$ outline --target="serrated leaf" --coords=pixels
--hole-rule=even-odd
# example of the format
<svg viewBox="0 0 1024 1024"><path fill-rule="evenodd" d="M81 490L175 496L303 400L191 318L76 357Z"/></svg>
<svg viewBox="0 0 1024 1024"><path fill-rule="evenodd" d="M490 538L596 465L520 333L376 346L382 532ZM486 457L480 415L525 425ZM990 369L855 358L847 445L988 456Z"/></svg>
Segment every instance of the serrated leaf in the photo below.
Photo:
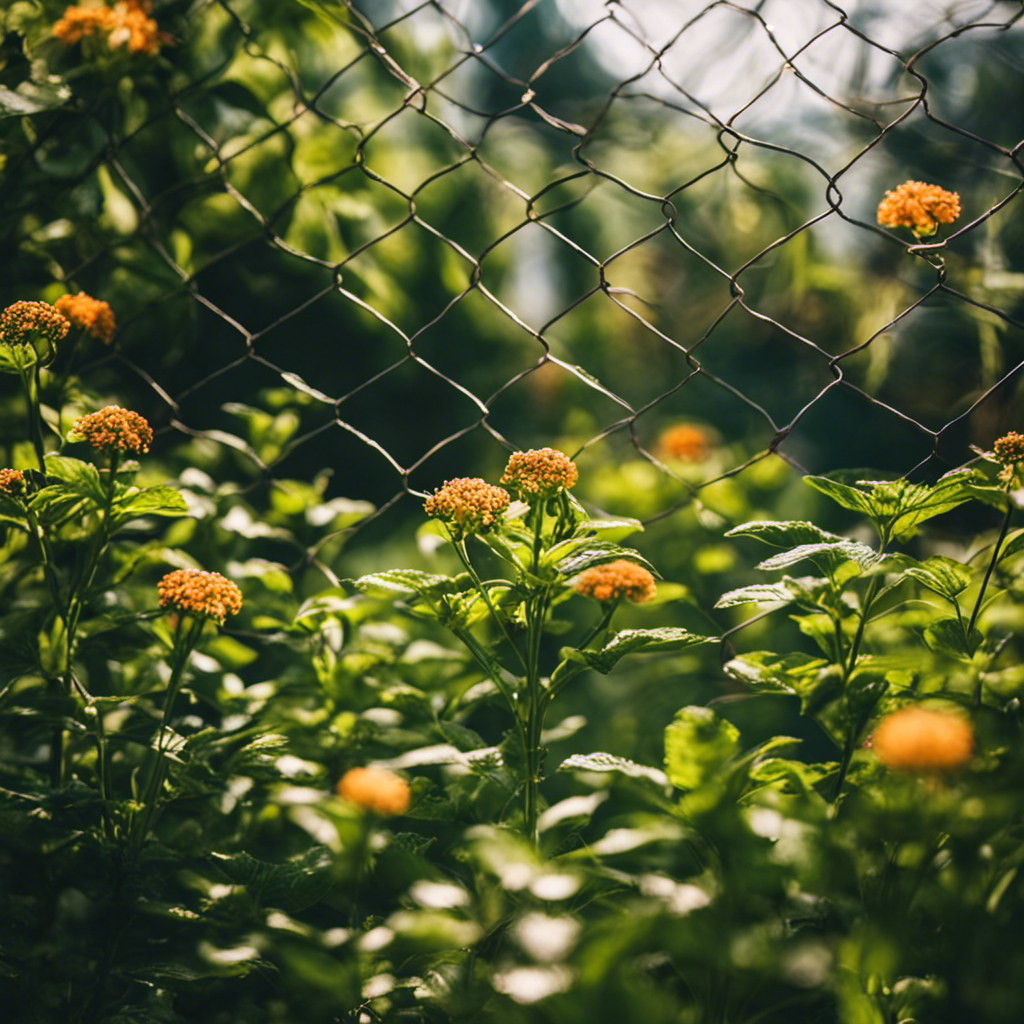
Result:
<svg viewBox="0 0 1024 1024"><path fill-rule="evenodd" d="M683 789L696 789L725 766L739 750L739 730L731 723L715 714L711 708L691 706L680 710L665 731L665 764L668 777L673 784Z"/></svg>
<svg viewBox="0 0 1024 1024"><path fill-rule="evenodd" d="M316 846L281 863L272 863L259 860L246 853L224 854L213 852L209 856L232 882L246 885L263 905L277 907L289 912L296 912L312 905L330 889L334 881L334 856L326 846Z"/></svg>
<svg viewBox="0 0 1024 1024"><path fill-rule="evenodd" d="M855 511L870 515L874 513L874 506L869 496L861 490L823 476L808 475L803 478L804 482L821 493L831 498L843 507Z"/></svg>
<svg viewBox="0 0 1024 1024"><path fill-rule="evenodd" d="M660 578L656 570L640 553L605 540L596 539L583 541L575 540L566 542L553 548L543 560L548 564L553 564L558 573L567 577L574 576L593 566L604 564L621 559L631 561L648 569L656 578ZM573 552L563 557L559 557L562 548L567 546Z"/></svg>
<svg viewBox="0 0 1024 1024"><path fill-rule="evenodd" d="M908 493L902 501L910 506L894 519L892 525L892 536L897 539L906 538L923 522L953 509L969 500L974 496L963 477L956 471L941 478L932 488L921 485L908 485ZM909 488L916 488L911 493Z"/></svg>
<svg viewBox="0 0 1024 1024"><path fill-rule="evenodd" d="M655 768L638 764L625 758L603 752L596 752L588 754L575 754L566 759L558 766L557 771L562 772L577 771L614 772L628 776L647 780L664 787L669 786L669 778L665 773Z"/></svg>
<svg viewBox="0 0 1024 1024"><path fill-rule="evenodd" d="M965 635L965 625L956 617L949 617L935 621L926 626L923 632L924 641L931 650L962 661L969 660L973 655L984 638L978 629L973 629L969 637Z"/></svg>
<svg viewBox="0 0 1024 1024"><path fill-rule="evenodd" d="M453 593L458 590L455 580L449 577L412 569L395 569L366 575L354 581L354 586L362 593L370 597L401 598L416 596L428 596Z"/></svg>
<svg viewBox="0 0 1024 1024"><path fill-rule="evenodd" d="M798 652L782 655L767 651L751 652L731 660L724 667L724 671L733 678L755 689L796 694L803 692L827 663L825 659Z"/></svg>
<svg viewBox="0 0 1024 1024"><path fill-rule="evenodd" d="M123 495L117 497L113 512L119 520L150 515L175 517L189 514L188 506L180 493L176 488L166 485L159 485L138 490L133 488L127 489Z"/></svg>
<svg viewBox="0 0 1024 1024"><path fill-rule="evenodd" d="M915 580L948 600L952 601L969 586L972 580L972 574L966 567L953 559L942 556L932 556L916 566L908 566L902 574Z"/></svg>
<svg viewBox="0 0 1024 1024"><path fill-rule="evenodd" d="M669 648L682 649L714 640L713 637L693 634L680 627L662 627L653 629L633 629L620 631L600 650L579 650L572 648L563 648L561 654L563 659L585 664L603 674L607 674L621 658L636 651Z"/></svg>
<svg viewBox="0 0 1024 1024"><path fill-rule="evenodd" d="M773 546L783 548L819 543L829 543L843 540L840 536L828 532L807 521L753 521L733 528L725 533L725 537L751 537Z"/></svg>
<svg viewBox="0 0 1024 1024"><path fill-rule="evenodd" d="M71 457L49 454L45 460L47 476L56 478L64 482L73 493L89 499L98 505L104 504L106 499L106 490L101 481L98 470L92 465Z"/></svg>
<svg viewBox="0 0 1024 1024"><path fill-rule="evenodd" d="M770 571L788 567L806 559L822 559L826 565L833 565L840 560L853 561L862 568L870 564L877 556L876 551L864 544L848 540L839 540L800 545L772 556L754 567L759 570Z"/></svg>
<svg viewBox="0 0 1024 1024"><path fill-rule="evenodd" d="M715 608L725 608L749 603L762 605L767 604L782 604L791 603L797 596L785 582L770 584L756 584L740 588L723 594L714 605Z"/></svg>

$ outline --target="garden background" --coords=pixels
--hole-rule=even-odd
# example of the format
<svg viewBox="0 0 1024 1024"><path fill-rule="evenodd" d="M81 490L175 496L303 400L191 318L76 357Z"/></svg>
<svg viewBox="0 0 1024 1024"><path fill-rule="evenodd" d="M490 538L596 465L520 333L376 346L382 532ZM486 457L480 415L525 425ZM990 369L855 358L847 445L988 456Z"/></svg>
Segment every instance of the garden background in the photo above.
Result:
<svg viewBox="0 0 1024 1024"><path fill-rule="evenodd" d="M164 529L144 520L125 535L145 553L123 568L133 614L150 622L159 566L216 569L242 587L245 609L193 657L194 697L180 735L220 736L190 751L198 776L178 780L180 822L164 836L169 883L124 921L99 896L109 864L25 865L39 824L15 828L4 867L20 897L0 939L21 1020L482 1020L809 1021L1017 1020L1020 956L994 968L1000 923L991 921L962 976L949 949L927 970L897 969L900 928L852 930L823 913L813 940L765 931L778 881L753 852L732 880L767 901L746 910L719 895L717 924L682 927L701 857L653 819L668 727L680 707L713 705L750 750L780 734L799 738L804 762L834 760L833 744L791 698L747 692L720 668L741 648L799 646L804 626L714 605L756 577L757 552L724 534L752 520L806 520L865 541L861 518L802 484L802 476L870 466L868 475L931 484L1024 423L1024 239L1019 124L1024 85L1020 2L593 0L208 0L126 5L159 29L142 44L55 35L65 4L18 0L0 11L1 306L82 291L111 304L118 326L109 343L86 337L48 423L63 436L76 416L110 402L141 412L156 432L145 479L179 487L190 512ZM547 741L551 767L582 751L605 751L638 769L616 773L603 851L642 859L601 869L603 909L632 884L652 906L618 947L614 911L594 918L522 905L508 864L528 864L536 901L554 873L499 833L466 832L508 817L496 792L441 796L437 773L401 839L334 809L314 821L311 791L329 792L347 768L370 762L425 775L500 740L500 717L485 707L448 721L431 692L464 693L477 679L436 625L413 619L351 581L398 566L455 572L458 564L423 515L423 499L451 477L498 479L510 453L543 446L569 453L580 471L574 494L592 516L644 524L629 542L665 579L651 608L623 608L621 625L683 628L721 642L652 656L567 692ZM959 193L961 216L930 237L879 225L875 211L887 191L911 179ZM145 693L146 636L133 634L115 657L98 641L81 653L93 694ZM999 512L976 503L945 513L922 553L951 553L999 530ZM6 723L7 786L49 758L45 730L24 741L35 708ZM30 465L23 396L7 377L0 413L5 466ZM941 988L908 1010L891 993L901 976ZM547 781L546 803L579 798L569 770ZM572 857L603 839L553 838L546 854ZM140 912L161 918L160 928L128 954ZM5 613L17 611L22 576L6 576ZM647 839L616 849L612 832L647 829ZM12 796L3 813L25 824L26 807ZM32 674L5 669L10 694ZM497 877L500 897L465 879ZM64 897L31 910L47 889Z"/></svg>

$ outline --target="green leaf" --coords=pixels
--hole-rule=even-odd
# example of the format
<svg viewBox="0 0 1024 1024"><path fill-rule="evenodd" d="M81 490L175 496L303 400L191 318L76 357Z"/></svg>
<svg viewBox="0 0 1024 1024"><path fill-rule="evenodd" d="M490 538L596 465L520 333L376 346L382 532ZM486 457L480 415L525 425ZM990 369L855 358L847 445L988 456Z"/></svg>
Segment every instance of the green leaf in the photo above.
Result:
<svg viewBox="0 0 1024 1024"><path fill-rule="evenodd" d="M28 505L39 518L41 522L48 525L72 516L87 500L94 508L97 504L91 499L85 499L79 494L68 491L63 484L54 484L43 488L32 496Z"/></svg>
<svg viewBox="0 0 1024 1024"><path fill-rule="evenodd" d="M680 710L665 731L665 764L668 777L673 784L683 789L695 789L721 770L739 751L739 730L728 721L719 717L710 708L690 706Z"/></svg>
<svg viewBox="0 0 1024 1024"><path fill-rule="evenodd" d="M758 691L793 694L800 696L803 713L812 713L839 695L841 689L825 659L798 652L782 655L772 652L763 651L748 653L732 660L724 666L725 673Z"/></svg>
<svg viewBox="0 0 1024 1024"><path fill-rule="evenodd" d="M128 488L114 500L113 512L118 522L147 515L155 515L175 517L189 514L188 507L180 493L176 488L166 485L160 485L142 489Z"/></svg>
<svg viewBox="0 0 1024 1024"><path fill-rule="evenodd" d="M213 852L209 856L232 882L246 885L263 905L277 907L289 912L302 910L316 902L330 889L334 882L334 856L326 846L316 846L281 863L271 863L259 860L244 852L229 855Z"/></svg>
<svg viewBox="0 0 1024 1024"><path fill-rule="evenodd" d="M820 543L828 543L843 540L840 536L828 532L807 521L753 521L733 528L725 533L725 537L751 537L776 547L785 548Z"/></svg>
<svg viewBox="0 0 1024 1024"><path fill-rule="evenodd" d="M639 764L627 759L603 752L596 752L588 754L575 754L563 761L557 768L558 772L581 771L604 772L614 772L634 778L644 779L663 787L669 786L669 779L666 774L655 768Z"/></svg>
<svg viewBox="0 0 1024 1024"><path fill-rule="evenodd" d="M849 560L864 568L877 558L877 553L867 545L849 540L840 540L805 544L774 555L755 566L758 570L771 571L788 567L806 559L816 560L821 559L823 572L829 567L834 568L838 562Z"/></svg>
<svg viewBox="0 0 1024 1024"><path fill-rule="evenodd" d="M575 576L588 568L621 559L631 561L648 569L656 578L660 578L652 565L638 552L630 548L626 548L605 540L594 539L581 541L571 540L555 546L545 556L541 563L554 566L555 570L560 574L567 577Z"/></svg>
<svg viewBox="0 0 1024 1024"><path fill-rule="evenodd" d="M910 566L904 570L903 575L916 580L946 599L952 601L969 586L972 580L972 574L966 567L953 559L943 556L933 556L915 566Z"/></svg>
<svg viewBox="0 0 1024 1024"><path fill-rule="evenodd" d="M25 524L26 517L25 506L15 497L4 492L0 492L0 521L13 523L20 526Z"/></svg>
<svg viewBox="0 0 1024 1024"><path fill-rule="evenodd" d="M984 638L981 632L976 628L971 631L970 637L965 635L965 626L958 617L948 617L936 621L926 626L923 632L924 641L931 650L963 661L970 660Z"/></svg>
<svg viewBox="0 0 1024 1024"><path fill-rule="evenodd" d="M968 487L963 471L955 470L946 474L933 486L907 484L899 480L895 484L906 484L900 495L900 504L906 509L892 521L892 536L896 539L905 539L923 522L961 505L975 496Z"/></svg>
<svg viewBox="0 0 1024 1024"><path fill-rule="evenodd" d="M95 466L74 458L49 453L45 458L47 476L63 481L72 492L91 501L98 506L104 505L106 500L106 489Z"/></svg>
<svg viewBox="0 0 1024 1024"><path fill-rule="evenodd" d="M23 81L13 90L0 85L0 118L15 116L28 116L61 106L71 98L71 89L66 83L54 76L50 76L46 82Z"/></svg>
<svg viewBox="0 0 1024 1024"><path fill-rule="evenodd" d="M725 608L745 604L787 604L795 600L798 596L786 582L781 582L772 584L756 584L740 588L723 594L714 605L715 608Z"/></svg>
<svg viewBox="0 0 1024 1024"><path fill-rule="evenodd" d="M576 533L576 537L599 536L603 540L618 542L633 534L644 530L642 523L637 519L626 517L613 519L585 520L579 524Z"/></svg>
<svg viewBox="0 0 1024 1024"><path fill-rule="evenodd" d="M1024 551L1024 529L1019 529L1008 534L1005 540L999 556L1000 561L1005 559L1014 557Z"/></svg>
<svg viewBox="0 0 1024 1024"><path fill-rule="evenodd" d="M455 580L449 577L411 569L395 569L367 575L354 581L354 586L366 596L391 599L418 596L425 597L458 592L459 588Z"/></svg>
<svg viewBox="0 0 1024 1024"><path fill-rule="evenodd" d="M781 793L805 796L811 795L819 784L835 772L837 765L833 762L808 764L804 762L783 758L768 758L754 765L750 773L751 781L766 787L777 788Z"/></svg>
<svg viewBox="0 0 1024 1024"><path fill-rule="evenodd" d="M562 648L561 655L563 659L585 664L603 674L607 674L621 658L636 651L669 648L682 649L711 641L714 637L693 634L680 627L662 627L653 629L633 629L620 631L599 651Z"/></svg>
<svg viewBox="0 0 1024 1024"><path fill-rule="evenodd" d="M805 483L834 500L844 508L870 515L874 514L875 507L869 496L861 490L825 476L808 475L803 478Z"/></svg>

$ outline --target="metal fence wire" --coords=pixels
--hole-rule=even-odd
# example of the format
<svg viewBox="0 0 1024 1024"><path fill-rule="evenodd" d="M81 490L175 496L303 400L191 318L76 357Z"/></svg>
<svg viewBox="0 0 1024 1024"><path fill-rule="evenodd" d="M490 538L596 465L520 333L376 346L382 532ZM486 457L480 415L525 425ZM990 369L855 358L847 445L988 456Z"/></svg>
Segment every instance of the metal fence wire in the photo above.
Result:
<svg viewBox="0 0 1024 1024"><path fill-rule="evenodd" d="M84 370L134 390L165 438L179 434L232 448L266 480L333 467L337 492L400 508L447 478L502 464L506 450L555 443L584 460L641 459L684 484L665 514L712 483L774 456L817 471L863 464L926 474L968 461L971 448L1020 425L1024 333L1021 141L1015 139L1024 92L1021 2L832 3L827 0L491 0L304 0L294 3L207 0L154 7L164 40L158 54L110 58L91 94L76 85L96 51L44 44L73 92L65 106L37 115L7 152L4 229L19 249L11 299L51 277L113 303L118 335ZM931 236L878 224L875 213L884 193L909 179L959 192L961 215ZM719 452L702 477L664 447L666 428L696 424Z"/></svg>

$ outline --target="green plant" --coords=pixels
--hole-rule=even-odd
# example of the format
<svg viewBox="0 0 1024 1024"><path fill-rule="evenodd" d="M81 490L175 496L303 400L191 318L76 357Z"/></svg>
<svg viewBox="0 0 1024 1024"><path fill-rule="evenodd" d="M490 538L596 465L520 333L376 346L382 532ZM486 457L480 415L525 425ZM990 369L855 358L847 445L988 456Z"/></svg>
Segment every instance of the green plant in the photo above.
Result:
<svg viewBox="0 0 1024 1024"><path fill-rule="evenodd" d="M568 491L578 478L575 466L565 454L549 448L512 454L501 480L519 499L513 504L507 491L475 478L451 479L426 500L425 511L439 520L465 571L456 578L413 570L391 570L362 577L354 584L362 593L375 596L402 596L410 613L436 619L466 646L508 708L513 724L494 756L510 775L513 793L523 792L522 832L532 842L536 842L544 755L541 738L547 713L558 694L589 668L608 673L624 655L641 650L689 647L709 639L680 628L632 629L611 633L612 619L624 598L638 603L653 598L655 587L649 564L637 551L620 546L617 541L640 528L635 520L592 520ZM547 631L560 633L571 624L553 619L553 612L576 592L599 603L601 615L572 646L562 646L549 674L543 671L544 637ZM508 575L483 580L474 563L467 544L471 538L488 547Z"/></svg>

